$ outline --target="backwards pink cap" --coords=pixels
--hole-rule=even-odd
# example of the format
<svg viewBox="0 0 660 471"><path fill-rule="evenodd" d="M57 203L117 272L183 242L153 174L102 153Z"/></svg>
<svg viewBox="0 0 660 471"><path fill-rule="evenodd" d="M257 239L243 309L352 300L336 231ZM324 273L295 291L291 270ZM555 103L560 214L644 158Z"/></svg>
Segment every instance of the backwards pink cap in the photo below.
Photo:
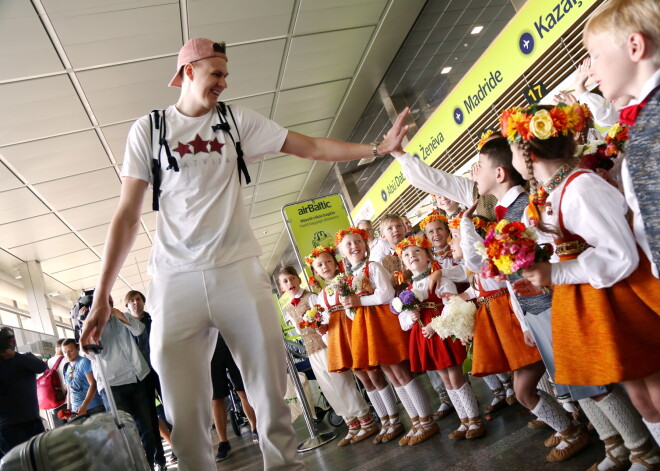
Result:
<svg viewBox="0 0 660 471"><path fill-rule="evenodd" d="M181 70L184 65L207 58L214 57L219 57L228 61L225 51L225 42L218 43L204 38L192 38L179 51L177 63L177 71L169 84L170 87L181 87L182 83Z"/></svg>

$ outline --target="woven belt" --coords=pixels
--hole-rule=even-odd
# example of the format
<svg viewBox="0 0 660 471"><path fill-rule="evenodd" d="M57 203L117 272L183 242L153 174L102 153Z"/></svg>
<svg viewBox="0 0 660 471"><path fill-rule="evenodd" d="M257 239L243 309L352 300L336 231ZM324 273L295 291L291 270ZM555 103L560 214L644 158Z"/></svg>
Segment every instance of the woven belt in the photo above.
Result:
<svg viewBox="0 0 660 471"><path fill-rule="evenodd" d="M434 309L436 308L438 304L434 302L425 302L420 304L420 308L427 308Z"/></svg>
<svg viewBox="0 0 660 471"><path fill-rule="evenodd" d="M503 288L492 294L485 297L481 297L477 298L476 302L478 306L480 306L487 303L490 300L504 295L509 291L505 288Z"/></svg>
<svg viewBox="0 0 660 471"><path fill-rule="evenodd" d="M341 305L337 305L329 308L328 309L329 314L342 310L344 310L344 307Z"/></svg>
<svg viewBox="0 0 660 471"><path fill-rule="evenodd" d="M559 257L574 255L578 255L585 251L590 246L583 241L577 240L572 241L564 242L557 245L555 252Z"/></svg>

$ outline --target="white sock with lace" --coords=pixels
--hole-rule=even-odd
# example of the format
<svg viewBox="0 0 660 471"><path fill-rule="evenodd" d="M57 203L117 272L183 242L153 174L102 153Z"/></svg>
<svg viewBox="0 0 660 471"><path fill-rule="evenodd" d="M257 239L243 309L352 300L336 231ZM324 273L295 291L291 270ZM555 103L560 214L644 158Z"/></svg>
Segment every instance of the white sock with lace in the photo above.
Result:
<svg viewBox="0 0 660 471"><path fill-rule="evenodd" d="M650 432L657 444L660 444L660 422L650 422L645 419L642 420Z"/></svg>
<svg viewBox="0 0 660 471"><path fill-rule="evenodd" d="M405 386L394 387L394 388L404 407L404 408L411 419L418 416L418 414L414 404L407 391Z"/></svg>
<svg viewBox="0 0 660 471"><path fill-rule="evenodd" d="M460 419L464 419L468 418L459 396L455 390L447 389L447 392L452 403ZM467 430L467 426L463 424L457 429L463 431Z"/></svg>
<svg viewBox="0 0 660 471"><path fill-rule="evenodd" d="M592 398L587 398L578 401L584 413L596 431L602 442L620 434ZM616 459L622 460L626 460L630 452L623 443L619 445L610 447L608 450ZM617 464L606 454L605 458L597 464L598 471L604 471L612 468Z"/></svg>
<svg viewBox="0 0 660 471"><path fill-rule="evenodd" d="M388 416L388 413L380 394L378 390L375 389L371 391L367 391L367 394L374 409L379 418L382 420L383 418Z"/></svg>
<svg viewBox="0 0 660 471"><path fill-rule="evenodd" d="M417 380L418 379L414 379L404 386L404 387L417 412L417 416L421 418L426 418L432 415L428 396Z"/></svg>
<svg viewBox="0 0 660 471"><path fill-rule="evenodd" d="M467 381L461 388L455 390L461 402L466 414L468 418L475 418L480 416L479 408L476 396L473 390Z"/></svg>
<svg viewBox="0 0 660 471"><path fill-rule="evenodd" d="M505 396L505 389L500 380L498 375L489 375L482 378L486 383L493 394L493 398L491 402L491 406L493 406L504 400Z"/></svg>
<svg viewBox="0 0 660 471"><path fill-rule="evenodd" d="M630 450L641 447L650 437L648 431L645 427L637 412L628 398L619 387L615 386L610 393L601 400L595 403L601 410L621 436L623 438L625 446Z"/></svg>
<svg viewBox="0 0 660 471"><path fill-rule="evenodd" d="M538 389L539 400L536 406L530 411L539 419L547 424L557 432L564 432L569 428L570 422L564 410L555 399L545 392Z"/></svg>

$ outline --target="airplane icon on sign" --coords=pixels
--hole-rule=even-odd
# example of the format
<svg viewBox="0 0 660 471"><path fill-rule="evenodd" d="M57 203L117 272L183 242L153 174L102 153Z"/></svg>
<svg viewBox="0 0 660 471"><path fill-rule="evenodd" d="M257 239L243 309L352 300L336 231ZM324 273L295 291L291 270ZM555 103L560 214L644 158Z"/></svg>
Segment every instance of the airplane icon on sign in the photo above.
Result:
<svg viewBox="0 0 660 471"><path fill-rule="evenodd" d="M533 52L535 45L534 37L527 31L520 36L518 46L521 52L526 55L530 54Z"/></svg>
<svg viewBox="0 0 660 471"><path fill-rule="evenodd" d="M523 40L523 46L525 49L529 49L529 42L531 41L527 40Z"/></svg>

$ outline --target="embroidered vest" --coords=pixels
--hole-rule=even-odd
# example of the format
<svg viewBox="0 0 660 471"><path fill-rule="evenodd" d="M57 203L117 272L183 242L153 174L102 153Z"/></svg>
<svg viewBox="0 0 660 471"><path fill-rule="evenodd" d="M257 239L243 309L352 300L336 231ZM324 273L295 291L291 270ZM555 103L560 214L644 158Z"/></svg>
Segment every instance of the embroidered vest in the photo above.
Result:
<svg viewBox="0 0 660 471"><path fill-rule="evenodd" d="M306 289L301 297L299 303L296 307L289 303L285 308L288 315L289 314L300 331L308 356L325 348L326 347L317 329L309 328L300 328L298 327L303 318L304 313L311 308L309 301L310 294Z"/></svg>
<svg viewBox="0 0 660 471"><path fill-rule="evenodd" d="M551 307L552 297L552 293L545 293L531 297L526 297L515 295L522 309L527 313L537 315ZM529 203L529 198L528 193L524 192L519 194L515 201L507 208L505 218L510 221L521 221L523 217L526 208ZM523 278L523 276L514 273L508 276L509 281L513 283Z"/></svg>

